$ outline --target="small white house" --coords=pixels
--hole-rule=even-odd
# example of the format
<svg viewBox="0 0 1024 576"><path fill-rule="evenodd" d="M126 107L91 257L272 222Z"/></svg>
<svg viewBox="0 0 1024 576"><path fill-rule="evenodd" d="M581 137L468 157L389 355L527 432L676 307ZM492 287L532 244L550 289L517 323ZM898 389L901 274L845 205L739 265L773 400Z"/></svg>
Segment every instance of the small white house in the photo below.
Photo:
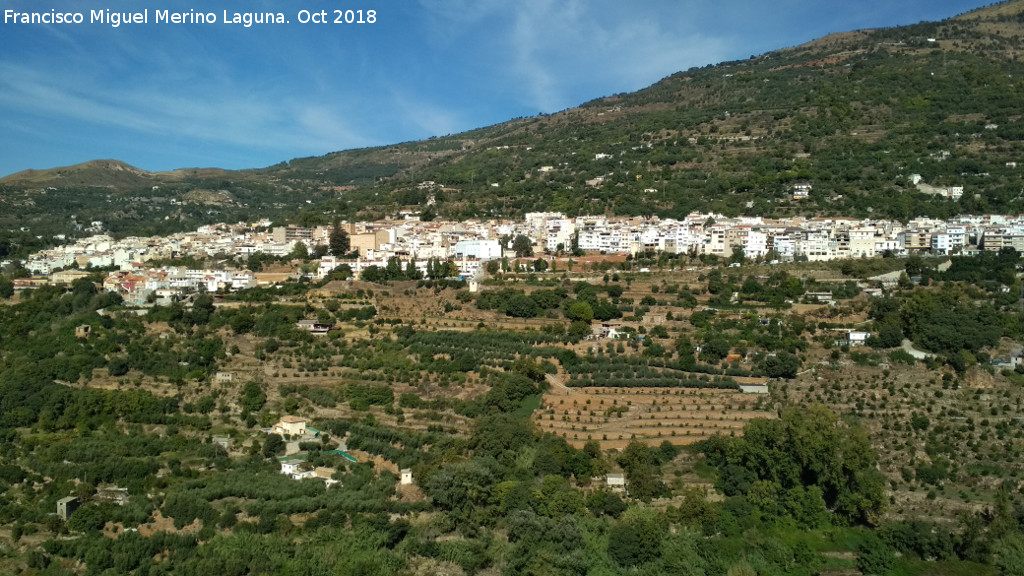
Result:
<svg viewBox="0 0 1024 576"><path fill-rule="evenodd" d="M864 346L868 337L870 336L870 333L862 331L850 331L847 336L847 344L852 347L857 347Z"/></svg>
<svg viewBox="0 0 1024 576"><path fill-rule="evenodd" d="M400 485L411 485L413 482L413 477L412 470L408 468L400 469Z"/></svg>
<svg viewBox="0 0 1024 576"><path fill-rule="evenodd" d="M626 493L626 484L625 475L622 473L610 473L606 475L606 486L612 491Z"/></svg>
<svg viewBox="0 0 1024 576"><path fill-rule="evenodd" d="M294 457L280 460L281 472L295 480L299 480L316 476L315 471L306 466L305 457Z"/></svg>
<svg viewBox="0 0 1024 576"><path fill-rule="evenodd" d="M280 461L280 472L285 475L292 476L299 472L300 467L304 460L300 459L289 459Z"/></svg>
<svg viewBox="0 0 1024 576"><path fill-rule="evenodd" d="M810 183L797 183L792 186L791 191L793 199L801 199L808 198L813 187Z"/></svg>

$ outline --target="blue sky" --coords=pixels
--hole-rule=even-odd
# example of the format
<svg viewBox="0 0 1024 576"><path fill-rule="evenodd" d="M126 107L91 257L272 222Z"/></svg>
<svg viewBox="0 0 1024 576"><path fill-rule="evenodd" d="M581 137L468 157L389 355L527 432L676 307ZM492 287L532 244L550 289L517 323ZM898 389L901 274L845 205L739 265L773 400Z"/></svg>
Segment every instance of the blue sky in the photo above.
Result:
<svg viewBox="0 0 1024 576"><path fill-rule="evenodd" d="M149 9L150 24L113 27L103 24L3 24L0 30L0 175L112 157L151 171L188 167L259 168L297 157L440 136L534 114L556 112L602 96L637 90L679 70L742 58L797 44L834 32L939 20L991 3L980 0L850 0L840 3L800 0L524 0L365 0L362 4L296 0L6 0L0 7L17 11L79 11L107 9L117 11ZM331 11L338 7L377 11L375 24L298 24L298 10ZM283 11L290 24L243 26L223 24L223 11ZM152 21L156 10L215 12L217 24L157 24Z"/></svg>

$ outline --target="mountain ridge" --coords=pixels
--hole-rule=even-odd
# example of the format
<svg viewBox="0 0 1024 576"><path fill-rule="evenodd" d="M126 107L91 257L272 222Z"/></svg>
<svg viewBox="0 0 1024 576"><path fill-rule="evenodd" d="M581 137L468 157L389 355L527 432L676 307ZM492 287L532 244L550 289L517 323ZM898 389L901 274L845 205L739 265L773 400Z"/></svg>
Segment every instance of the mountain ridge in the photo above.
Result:
<svg viewBox="0 0 1024 576"><path fill-rule="evenodd" d="M104 187L117 187L121 180L136 183L146 180L167 180L180 179L187 176L203 175L207 176L235 172L230 170L215 168L181 168L169 171L160 171L154 172L142 169L117 159L97 159L76 164L45 169L26 169L0 178L0 184L13 185L31 185L62 186L81 184Z"/></svg>
<svg viewBox="0 0 1024 576"><path fill-rule="evenodd" d="M203 172L217 172L232 173L258 171L313 158L325 159L342 154L368 150L385 149L434 140L439 137L433 137L426 140L394 143L384 145L334 151L318 156L293 158L264 168L254 167L235 170L212 167L203 168L185 167L162 171L151 171L135 167L126 162L115 159L95 159L71 165L39 169L27 169L0 177L0 184L31 180L55 171L65 171L91 167L110 163L113 170L125 169L140 174L165 176ZM758 56L752 56L750 60L765 58L790 51L822 48L831 45L848 43L856 38L862 40L867 36L878 31L905 29L915 25L881 28L867 28L831 33L794 46L775 49ZM1024 14L1024 0L1007 0L965 12L939 22L940 23L1003 15L1010 16ZM551 114L543 114L525 119L553 116L580 109L589 105L614 99L626 93L598 97L572 108ZM447 137L463 135L516 122L524 118L517 118L489 126L464 131ZM689 71L677 71L663 79L633 93L643 92L673 77L683 74ZM737 60L710 64L701 68L713 68L745 61ZM930 23L922 22L917 25Z"/></svg>
<svg viewBox="0 0 1024 576"><path fill-rule="evenodd" d="M941 217L957 213L1024 211L1018 160L1024 165L1024 125L1019 111L1024 98L1024 63L1016 58L1024 31L1024 0L1014 0L977 9L939 22L841 32L757 56L676 72L641 90L598 98L556 113L528 117L425 140L334 152L246 170L190 169L150 173L114 161L19 173L0 179L0 188L16 191L42 187L102 187L117 193L141 193L161 185L178 199L192 189L226 190L248 207L274 206L300 220L319 223L327 213L350 219L377 218L411 207L451 218L510 217L533 210L675 217L695 210L766 215L825 214L906 219L919 215ZM965 194L957 203L921 194L908 180L914 173L935 186L964 186ZM805 201L793 202L791 188L796 182L810 182L815 190ZM437 182L436 192L420 185L424 182Z"/></svg>

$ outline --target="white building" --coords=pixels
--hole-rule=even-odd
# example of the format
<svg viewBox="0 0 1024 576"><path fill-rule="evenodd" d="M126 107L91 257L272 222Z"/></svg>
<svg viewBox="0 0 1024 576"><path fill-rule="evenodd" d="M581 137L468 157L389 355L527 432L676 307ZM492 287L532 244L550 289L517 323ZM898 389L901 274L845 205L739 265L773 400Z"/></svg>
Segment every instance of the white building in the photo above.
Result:
<svg viewBox="0 0 1024 576"><path fill-rule="evenodd" d="M950 253L953 248L952 239L948 233L936 233L931 236L931 251L937 254L946 255Z"/></svg>
<svg viewBox="0 0 1024 576"><path fill-rule="evenodd" d="M501 258L502 252L501 246L498 240L493 240L482 239L478 240L462 240L456 243L452 250L452 256L457 259L466 258L473 258L485 261Z"/></svg>
<svg viewBox="0 0 1024 576"><path fill-rule="evenodd" d="M306 464L305 455L295 456L279 460L281 473L290 477L295 480L301 480L307 478L311 478L315 476L315 471Z"/></svg>
<svg viewBox="0 0 1024 576"><path fill-rule="evenodd" d="M768 235L760 230L750 230L747 234L744 246L744 255L748 258L756 259L764 256L768 251L767 245Z"/></svg>
<svg viewBox="0 0 1024 576"><path fill-rule="evenodd" d="M859 347L865 345L867 338L871 335L867 332L861 331L850 331L847 335L847 342L849 346L854 347Z"/></svg>
<svg viewBox="0 0 1024 576"><path fill-rule="evenodd" d="M792 236L788 235L775 236L773 247L778 254L781 260L792 261L796 253L796 241Z"/></svg>
<svg viewBox="0 0 1024 576"><path fill-rule="evenodd" d="M849 248L850 256L854 258L868 257L869 258L877 255L876 248L876 232L874 228L867 227L852 228L849 232Z"/></svg>
<svg viewBox="0 0 1024 576"><path fill-rule="evenodd" d="M614 492L619 492L626 493L626 484L625 475L622 473L610 473L606 475L606 484L607 488Z"/></svg>
<svg viewBox="0 0 1024 576"><path fill-rule="evenodd" d="M797 253L807 257L808 261L818 261L827 260L831 257L830 248L830 234L826 231L816 230L806 232L805 236L797 246Z"/></svg>

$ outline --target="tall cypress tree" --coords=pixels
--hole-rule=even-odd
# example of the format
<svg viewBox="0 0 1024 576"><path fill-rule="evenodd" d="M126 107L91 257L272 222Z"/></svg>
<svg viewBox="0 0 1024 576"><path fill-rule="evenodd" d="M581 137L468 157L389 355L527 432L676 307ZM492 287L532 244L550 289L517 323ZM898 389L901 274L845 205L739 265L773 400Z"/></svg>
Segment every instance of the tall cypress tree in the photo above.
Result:
<svg viewBox="0 0 1024 576"><path fill-rule="evenodd" d="M351 249L351 244L349 235L341 226L339 221L335 219L329 239L329 252L336 257L341 257L348 253Z"/></svg>

